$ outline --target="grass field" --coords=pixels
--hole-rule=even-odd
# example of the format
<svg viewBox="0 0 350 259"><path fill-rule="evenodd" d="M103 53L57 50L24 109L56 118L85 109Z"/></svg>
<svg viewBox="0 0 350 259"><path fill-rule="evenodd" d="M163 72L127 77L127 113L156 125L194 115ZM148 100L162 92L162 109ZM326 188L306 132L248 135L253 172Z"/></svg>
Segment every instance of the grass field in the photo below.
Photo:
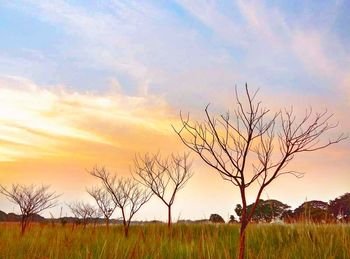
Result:
<svg viewBox="0 0 350 259"><path fill-rule="evenodd" d="M82 228L82 226L41 224L32 224L26 234L21 238L18 224L2 223L0 227L0 258L55 258L59 259L64 258L216 258L234 258L236 253L239 225L213 225L209 224L195 225L174 225L171 234L165 225L156 224L131 226L129 239L124 238L122 226L112 226L109 231L103 226ZM247 258L350 258L350 225L321 225L305 224L283 225L250 225L247 236Z"/></svg>

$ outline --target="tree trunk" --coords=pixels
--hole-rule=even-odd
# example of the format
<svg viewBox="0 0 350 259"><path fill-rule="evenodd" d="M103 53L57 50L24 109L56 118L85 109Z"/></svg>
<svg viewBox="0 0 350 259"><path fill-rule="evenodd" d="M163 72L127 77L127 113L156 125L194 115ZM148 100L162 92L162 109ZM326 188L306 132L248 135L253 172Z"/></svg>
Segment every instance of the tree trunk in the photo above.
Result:
<svg viewBox="0 0 350 259"><path fill-rule="evenodd" d="M240 230L239 247L239 254L238 258L240 259L244 259L245 255L245 236L246 228L246 224L242 222L242 224Z"/></svg>
<svg viewBox="0 0 350 259"><path fill-rule="evenodd" d="M87 224L87 220L85 219L83 219L83 229L85 229Z"/></svg>
<svg viewBox="0 0 350 259"><path fill-rule="evenodd" d="M129 226L129 222L128 225L126 221L124 209L122 207L122 210L123 224L125 237L128 237Z"/></svg>
<svg viewBox="0 0 350 259"><path fill-rule="evenodd" d="M22 236L25 232L26 226L26 217L23 215L22 214L21 221L21 234Z"/></svg>
<svg viewBox="0 0 350 259"><path fill-rule="evenodd" d="M107 216L105 220L106 220L106 223L107 231L109 231L109 219Z"/></svg>
<svg viewBox="0 0 350 259"><path fill-rule="evenodd" d="M256 198L255 202L248 215L246 200L245 194L245 190L241 188L241 195L243 207L242 205L241 227L240 230L239 249L239 259L243 259L245 256L245 239L246 229L250 221L257 206L259 202L259 199L264 188L265 187L261 187Z"/></svg>
<svg viewBox="0 0 350 259"><path fill-rule="evenodd" d="M171 226L171 205L169 205L168 208L168 228L172 227Z"/></svg>
<svg viewBox="0 0 350 259"><path fill-rule="evenodd" d="M124 229L126 225L125 213L123 207L122 210L123 223Z"/></svg>
<svg viewBox="0 0 350 259"><path fill-rule="evenodd" d="M127 227L126 225L124 228L124 232L126 239L128 237L129 229L128 225Z"/></svg>
<svg viewBox="0 0 350 259"><path fill-rule="evenodd" d="M241 225L240 229L239 248L239 253L238 257L239 259L243 259L245 256L245 231L249 221L248 222L247 216L248 218L247 211L247 206L246 201L245 190L246 189L242 188L240 190L242 202L242 208Z"/></svg>

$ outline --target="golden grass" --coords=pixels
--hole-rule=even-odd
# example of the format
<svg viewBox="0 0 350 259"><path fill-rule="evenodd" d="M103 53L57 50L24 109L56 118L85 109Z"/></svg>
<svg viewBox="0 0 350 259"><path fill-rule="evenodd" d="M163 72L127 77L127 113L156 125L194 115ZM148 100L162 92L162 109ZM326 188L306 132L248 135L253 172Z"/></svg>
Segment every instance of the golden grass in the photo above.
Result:
<svg viewBox="0 0 350 259"><path fill-rule="evenodd" d="M159 258L232 258L236 256L239 225L222 225L200 224L193 225L175 224L170 234L165 224L155 224L131 226L129 239L124 237L122 226L112 226L108 232L105 226L90 226L85 229L81 226L41 224L32 224L23 237L21 237L18 224L2 223L0 227L0 258L59 258ZM350 225L330 225L298 224L284 225L261 224L249 226L247 236L247 258L350 258Z"/></svg>

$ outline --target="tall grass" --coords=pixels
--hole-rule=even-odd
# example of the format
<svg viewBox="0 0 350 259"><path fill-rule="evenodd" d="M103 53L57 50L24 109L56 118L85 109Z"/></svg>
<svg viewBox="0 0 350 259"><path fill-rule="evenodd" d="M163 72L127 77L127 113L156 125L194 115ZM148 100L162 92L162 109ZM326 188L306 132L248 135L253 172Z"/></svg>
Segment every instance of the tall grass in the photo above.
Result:
<svg viewBox="0 0 350 259"><path fill-rule="evenodd" d="M239 229L238 225L212 225L208 224L188 225L175 224L170 233L165 225L156 224L131 226L129 239L124 237L122 226L112 226L109 231L102 226L84 228L81 226L63 225L47 225L33 224L25 235L21 238L18 224L0 224L0 258L68 258L212 258L232 258L236 256ZM247 258L350 258L350 225L321 225L305 224L283 225L259 225L250 225L247 235Z"/></svg>

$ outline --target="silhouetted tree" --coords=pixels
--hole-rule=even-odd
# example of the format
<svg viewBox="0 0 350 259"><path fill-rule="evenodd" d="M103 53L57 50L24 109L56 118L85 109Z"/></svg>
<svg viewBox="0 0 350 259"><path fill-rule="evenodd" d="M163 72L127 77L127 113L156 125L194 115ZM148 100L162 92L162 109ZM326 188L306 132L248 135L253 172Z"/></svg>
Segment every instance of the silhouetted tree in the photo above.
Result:
<svg viewBox="0 0 350 259"><path fill-rule="evenodd" d="M332 214L335 219L338 219L342 221L349 222L350 220L350 193L345 193L345 194L335 199L330 201L330 203L329 207Z"/></svg>
<svg viewBox="0 0 350 259"><path fill-rule="evenodd" d="M109 229L109 224L110 218L115 210L116 208L116 204L114 203L112 198L105 188L101 187L93 187L89 189L87 189L87 191L94 199L99 208L99 209L104 216L106 223L107 229Z"/></svg>
<svg viewBox="0 0 350 259"><path fill-rule="evenodd" d="M295 219L303 221L316 222L318 223L323 222L330 220L331 216L328 203L321 201L315 200L311 200L313 201L309 201L302 203L299 207L294 210L294 217Z"/></svg>
<svg viewBox="0 0 350 259"><path fill-rule="evenodd" d="M234 216L235 215L230 215L229 222L228 221L229 224L238 223L238 222Z"/></svg>
<svg viewBox="0 0 350 259"><path fill-rule="evenodd" d="M139 156L135 156L134 164L133 177L143 185L150 189L168 208L168 227L171 227L171 209L178 191L183 188L187 181L191 178L193 174L191 170L191 162L188 161L188 154L180 155L176 155L172 154L169 158L162 159L159 154L151 156L147 154L143 157Z"/></svg>
<svg viewBox="0 0 350 259"><path fill-rule="evenodd" d="M18 205L20 209L21 213L21 234L23 235L30 221L31 217L36 215L45 210L56 206L57 202L58 195L54 192L49 192L49 186L41 186L37 187L33 185L25 186L26 185L13 184L10 190L1 185L0 186L0 193L6 196L9 201Z"/></svg>
<svg viewBox="0 0 350 259"><path fill-rule="evenodd" d="M118 208L120 208L122 215L124 230L125 237L128 237L129 229L131 221L133 217L140 209L152 196L152 192L151 192L140 187L139 183L131 179L125 178L120 178L118 181L115 174L112 176L104 167L94 167L90 172L90 174L100 179L106 189L111 196L113 201Z"/></svg>
<svg viewBox="0 0 350 259"><path fill-rule="evenodd" d="M68 206L75 217L79 219L82 222L84 229L88 223L89 218L90 219L97 218L101 215L101 212L96 208L90 204L89 203L81 202L75 202L73 203L68 205Z"/></svg>
<svg viewBox="0 0 350 259"><path fill-rule="evenodd" d="M252 216L251 220L255 222L268 222L268 223L275 219L280 218L281 218L283 214L290 206L281 202L277 200L267 200L259 199L258 203ZM241 205L237 205L235 210L238 216L241 218L242 214L242 207ZM249 214L252 208L254 207L255 203L253 203L247 206L247 213Z"/></svg>
<svg viewBox="0 0 350 259"><path fill-rule="evenodd" d="M295 221L296 220L294 216L293 210L289 209L286 210L282 213L281 218L284 222L291 223Z"/></svg>
<svg viewBox="0 0 350 259"><path fill-rule="evenodd" d="M239 218L240 222L241 221L242 213L243 209L241 205L242 204L237 204L234 210L235 210L236 213Z"/></svg>
<svg viewBox="0 0 350 259"><path fill-rule="evenodd" d="M209 220L210 222L215 223L225 223L224 219L219 215L217 214L211 214Z"/></svg>
<svg viewBox="0 0 350 259"><path fill-rule="evenodd" d="M208 165L215 170L226 180L238 187L242 202L242 210L239 246L239 258L244 258L245 248L245 237L246 229L253 216L263 191L270 183L280 176L290 174L301 177L300 173L286 169L286 167L296 154L320 150L343 140L347 137L342 134L337 138L324 143L320 142L320 137L338 125L327 123L331 117L327 112L313 114L311 108L299 121L293 113L293 109L271 114L269 110L261 107L261 102L255 100L257 91L252 94L245 85L246 104L242 103L238 96L236 88L236 105L233 118L228 113L217 117L210 115L208 110L209 104L205 109L206 120L204 122L190 121L189 115L184 118L180 112L182 126L178 129L174 129L184 144L195 153ZM247 207L247 188L258 183L254 205L248 214Z"/></svg>

